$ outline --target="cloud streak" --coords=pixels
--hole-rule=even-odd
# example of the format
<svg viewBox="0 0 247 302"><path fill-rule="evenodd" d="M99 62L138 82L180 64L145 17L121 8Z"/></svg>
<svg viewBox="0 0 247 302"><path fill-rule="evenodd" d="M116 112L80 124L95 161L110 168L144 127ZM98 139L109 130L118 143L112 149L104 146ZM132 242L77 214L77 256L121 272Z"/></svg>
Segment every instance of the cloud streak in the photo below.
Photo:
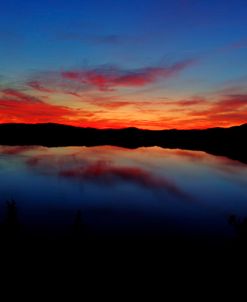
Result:
<svg viewBox="0 0 247 302"><path fill-rule="evenodd" d="M90 181L98 183L104 183L113 185L113 184L125 181L150 189L164 189L169 192L179 197L188 197L184 192L177 187L174 183L167 179L163 177L159 177L154 175L146 170L138 167L128 166L116 166L106 161L98 161L93 163L71 169L61 171L60 176L71 178L78 178L78 179Z"/></svg>
<svg viewBox="0 0 247 302"><path fill-rule="evenodd" d="M56 92L55 90L44 87L39 81L31 81L27 83L28 86L35 90L40 91L38 92L52 93Z"/></svg>
<svg viewBox="0 0 247 302"><path fill-rule="evenodd" d="M242 110L247 110L247 96L246 94L236 95L228 95L223 97L223 99L212 103L208 103L209 107L207 109L199 111L193 111L189 114L196 116L204 116L208 117L212 115L216 115L221 116L222 114L235 113L240 113L237 111Z"/></svg>
<svg viewBox="0 0 247 302"><path fill-rule="evenodd" d="M151 85L161 81L165 81L179 75L184 70L188 68L196 62L195 58L188 60L184 60L165 66L151 66L127 70L117 66L104 65L93 68L70 69L62 71L49 71L32 74L26 82L25 85L27 88L40 93L51 94L65 94L80 98L82 94L93 92L96 93L104 93L109 96L111 92L121 89L126 89L147 88Z"/></svg>
<svg viewBox="0 0 247 302"><path fill-rule="evenodd" d="M163 190L169 192L169 193L181 198L191 198L171 180L164 176L160 176L142 167L130 165L120 165L112 160L104 159L88 160L88 156L85 157L83 152L76 153L74 150L69 156L61 154L57 155L51 154L40 154L32 155L24 161L29 167L37 169L41 172L59 176L65 178L77 179L79 181L111 186L123 183L128 183L142 187L151 190ZM99 156L98 152L89 154ZM89 151L94 152L94 148Z"/></svg>
<svg viewBox="0 0 247 302"><path fill-rule="evenodd" d="M145 129L188 129L216 127L225 127L247 123L247 95L244 89L230 88L215 92L204 97L199 95L186 98L174 99L155 97L154 98L135 94L122 92L111 93L112 90L129 85L128 88L145 86L163 76L164 69L160 68L146 68L131 72L109 67L79 71L49 73L47 77L27 81L22 90L7 88L0 90L0 123L16 122L25 123L41 123L52 122L84 127L107 128L114 128L135 127ZM85 83L80 83L82 75L86 78ZM75 86L85 87L77 92ZM96 75L96 81L94 85L95 78L91 79L91 74ZM59 104L61 98L62 104Z"/></svg>
<svg viewBox="0 0 247 302"><path fill-rule="evenodd" d="M194 63L194 60L186 60L171 65L166 67L149 67L132 70L123 70L119 68L115 67L105 67L88 70L75 71L71 70L62 72L61 74L62 78L70 81L74 81L83 85L88 85L93 87L101 91L112 91L118 88L123 87L127 88L136 87L143 87L154 83L162 79L167 79L172 77L176 75L189 66Z"/></svg>
<svg viewBox="0 0 247 302"><path fill-rule="evenodd" d="M1 113L0 122L27 122L31 123L46 122L56 122L65 123L69 117L78 117L80 113L77 111L65 106L61 106L47 103L38 98L19 91L14 89L7 89L0 91L0 111Z"/></svg>

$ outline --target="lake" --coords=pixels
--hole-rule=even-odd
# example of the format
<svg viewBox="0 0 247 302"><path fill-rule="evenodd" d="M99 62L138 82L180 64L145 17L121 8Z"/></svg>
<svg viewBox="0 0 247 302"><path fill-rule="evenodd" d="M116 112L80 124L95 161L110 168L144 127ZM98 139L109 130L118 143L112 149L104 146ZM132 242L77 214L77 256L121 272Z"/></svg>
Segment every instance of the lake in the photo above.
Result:
<svg viewBox="0 0 247 302"><path fill-rule="evenodd" d="M89 232L99 235L164 236L180 236L206 240L217 244L235 236L234 230L228 222L229 215L235 214L240 220L247 215L247 165L222 157L216 157L203 152L189 151L177 149L164 149L157 147L127 149L110 146L88 147L69 147L49 148L37 146L0 146L0 222L4 221L6 213L6 201L13 199L16 203L19 222L28 229L37 230L43 229L56 234L66 232L73 225L79 210L81 219Z"/></svg>

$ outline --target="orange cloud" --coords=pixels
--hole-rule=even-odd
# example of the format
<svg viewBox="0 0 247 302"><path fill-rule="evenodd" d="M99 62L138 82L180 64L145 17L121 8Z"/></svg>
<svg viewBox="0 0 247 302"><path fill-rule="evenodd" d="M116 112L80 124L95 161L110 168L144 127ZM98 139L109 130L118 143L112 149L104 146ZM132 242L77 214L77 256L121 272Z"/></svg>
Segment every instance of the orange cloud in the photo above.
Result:
<svg viewBox="0 0 247 302"><path fill-rule="evenodd" d="M247 119L247 94L242 94L240 95L232 95L224 96L221 100L214 102L208 103L208 108L201 110L193 110L188 112L188 116L192 116L195 117L195 123L201 119L205 120L205 124L210 127L221 126L230 126L238 124L246 123Z"/></svg>
<svg viewBox="0 0 247 302"><path fill-rule="evenodd" d="M127 95L123 96L97 92L84 92L84 94L79 94L67 91L67 98L62 97L62 101L64 106L52 103L54 99L57 104L60 99L56 99L59 89L47 89L42 83L33 81L29 86L34 90L28 94L16 89L4 89L0 91L0 123L16 122L25 123L43 123L47 122L60 123L76 126L84 127L107 128L116 128L135 127L145 129L167 129L171 128L184 129L206 128L222 126L225 127L246 123L247 119L247 94L238 94L220 95L212 97L212 99L200 97L185 98L180 100L154 99L146 100L136 99ZM35 96L35 91L49 93L49 103L45 97L39 97ZM77 100L68 96L68 94L78 96Z"/></svg>
<svg viewBox="0 0 247 302"><path fill-rule="evenodd" d="M0 122L21 122L28 123L51 122L66 123L69 118L75 118L79 116L83 113L64 106L60 106L47 103L38 98L16 90L12 89L6 89L1 91L0 98Z"/></svg>

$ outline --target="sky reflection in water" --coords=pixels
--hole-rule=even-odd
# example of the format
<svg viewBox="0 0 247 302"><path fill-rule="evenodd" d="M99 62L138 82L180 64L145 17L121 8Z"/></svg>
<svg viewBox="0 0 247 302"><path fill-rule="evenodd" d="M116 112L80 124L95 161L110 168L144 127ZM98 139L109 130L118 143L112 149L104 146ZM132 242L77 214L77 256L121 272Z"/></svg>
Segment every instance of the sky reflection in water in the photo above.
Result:
<svg viewBox="0 0 247 302"><path fill-rule="evenodd" d="M105 232L141 232L145 233L172 232L185 233L189 235L202 234L213 234L220 237L231 236L231 228L227 222L227 217L231 214L235 214L241 217L247 216L247 165L221 157L215 157L202 152L163 149L156 147L131 150L108 146L100 147L68 147L64 148L26 147L16 147L0 146L0 219L3 219L4 205L6 200L12 198L16 200L21 220L28 225L46 225L65 229L73 220L73 216L76 210L81 209L85 223L93 230Z"/></svg>

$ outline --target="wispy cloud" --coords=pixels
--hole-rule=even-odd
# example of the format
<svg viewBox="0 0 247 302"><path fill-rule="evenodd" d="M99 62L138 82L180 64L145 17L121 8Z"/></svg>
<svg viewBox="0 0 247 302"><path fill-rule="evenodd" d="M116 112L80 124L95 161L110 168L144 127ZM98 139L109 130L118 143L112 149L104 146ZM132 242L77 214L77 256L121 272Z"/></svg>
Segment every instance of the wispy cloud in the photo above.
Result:
<svg viewBox="0 0 247 302"><path fill-rule="evenodd" d="M240 49L247 48L247 38L243 38L243 39L229 43L227 44L223 47L218 50L222 51L231 51Z"/></svg>
<svg viewBox="0 0 247 302"><path fill-rule="evenodd" d="M183 128L203 128L223 126L229 126L241 124L247 122L247 94L235 94L233 95L228 95L220 96L222 95L217 96L212 100L207 100L203 103L203 107L198 108L194 107L186 111L184 118L179 120L179 124L187 126Z"/></svg>
<svg viewBox="0 0 247 302"><path fill-rule="evenodd" d="M31 82L27 82L27 85L31 87L33 89L41 92L52 93L56 91L45 87L38 81L29 81Z"/></svg>
<svg viewBox="0 0 247 302"><path fill-rule="evenodd" d="M186 60L164 67L151 67L141 68L133 70L125 70L115 67L104 67L86 70L65 71L61 73L62 78L80 83L84 85L89 85L94 87L101 91L111 91L117 88L122 87L142 87L154 83L159 80L164 79L170 78L176 75L194 63L194 60Z"/></svg>
<svg viewBox="0 0 247 302"><path fill-rule="evenodd" d="M144 187L148 189L162 189L180 197L188 197L187 194L177 187L176 184L164 177L155 176L154 174L144 169L139 167L129 166L117 166L112 163L108 161L101 160L91 163L85 164L81 166L74 168L60 171L59 175L64 177L73 178L99 183L111 185L121 182L129 182Z"/></svg>
<svg viewBox="0 0 247 302"><path fill-rule="evenodd" d="M26 103L42 103L42 101L36 97L32 96L29 95L18 90L10 88L8 88L0 91L3 96L4 99L10 101L16 101L14 100L22 101Z"/></svg>
<svg viewBox="0 0 247 302"><path fill-rule="evenodd" d="M148 86L162 80L164 81L176 76L184 70L194 64L195 60L194 59L180 61L166 66L157 67L157 66L142 67L142 68L126 70L117 66L112 66L106 65L93 68L86 68L66 70L61 72L57 71L46 72L34 74L27 82L27 86L37 91L50 93L54 91L78 95L79 92L83 92L91 90L109 92L122 88L135 88Z"/></svg>
<svg viewBox="0 0 247 302"><path fill-rule="evenodd" d="M20 122L31 123L54 122L67 124L76 126L102 128L113 128L136 127L146 129L167 129L172 128L183 129L216 127L221 126L226 127L247 122L247 95L244 89L238 89L238 85L226 87L220 90L205 94L204 96L196 95L189 97L178 99L174 97L170 98L151 97L130 94L129 91L118 90L118 88L125 87L129 88L147 86L158 81L162 78L166 80L184 68L188 63L178 63L171 66L159 68L151 67L128 71L114 67L101 67L92 69L74 70L59 72L44 73L26 82L24 86L19 85L20 90L13 88L7 88L0 90L0 122Z"/></svg>
<svg viewBox="0 0 247 302"><path fill-rule="evenodd" d="M174 105L182 106L182 107L186 106L184 107L191 106L200 105L204 103L205 103L205 99L201 97L196 97L198 98L194 98L186 100L181 100L173 102Z"/></svg>
<svg viewBox="0 0 247 302"><path fill-rule="evenodd" d="M208 108L204 110L194 111L191 112L192 115L197 116L204 116L208 117L211 115L217 115L221 116L222 114L231 113L237 113L236 111L240 110L245 109L247 110L247 97L246 93L241 95L229 95L222 97L224 98L215 102L209 103L208 104Z"/></svg>
<svg viewBox="0 0 247 302"><path fill-rule="evenodd" d="M96 105L100 107L102 107L108 109L116 109L128 106L132 106L136 105L132 102L128 101L110 101L106 102L98 102Z"/></svg>

